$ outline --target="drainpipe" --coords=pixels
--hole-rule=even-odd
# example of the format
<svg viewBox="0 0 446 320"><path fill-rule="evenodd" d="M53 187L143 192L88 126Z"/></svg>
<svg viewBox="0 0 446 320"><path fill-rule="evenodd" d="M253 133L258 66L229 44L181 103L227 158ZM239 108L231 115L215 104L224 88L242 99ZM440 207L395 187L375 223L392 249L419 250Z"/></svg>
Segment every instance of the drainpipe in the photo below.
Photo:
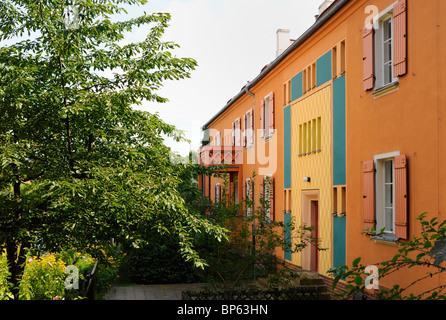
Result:
<svg viewBox="0 0 446 320"><path fill-rule="evenodd" d="M254 164L254 173L256 169L256 137L255 116L255 94L250 91L248 87L249 83L245 86L244 91L251 96L253 101L252 116L253 122L252 120L253 133L252 131L253 141L252 150L253 154ZM255 256L255 247L256 243L255 238L255 218L253 219L252 232L252 239L253 253ZM253 185L252 188L253 201L252 208L252 213L254 216L255 212L255 185ZM254 284L256 281L255 262L254 264L253 269Z"/></svg>

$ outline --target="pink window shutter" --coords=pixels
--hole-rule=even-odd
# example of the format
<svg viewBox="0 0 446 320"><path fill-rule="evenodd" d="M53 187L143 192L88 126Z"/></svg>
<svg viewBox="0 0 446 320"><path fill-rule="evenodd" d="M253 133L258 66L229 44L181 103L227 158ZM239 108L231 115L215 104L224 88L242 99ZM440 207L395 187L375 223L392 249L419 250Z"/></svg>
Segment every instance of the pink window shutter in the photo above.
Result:
<svg viewBox="0 0 446 320"><path fill-rule="evenodd" d="M395 170L395 236L402 239L408 239L408 221L407 198L407 158L405 154L395 157L395 162L394 166Z"/></svg>
<svg viewBox="0 0 446 320"><path fill-rule="evenodd" d="M274 104L274 94L272 91L269 96L269 128L271 132L273 130L275 126L274 119L274 109L275 111Z"/></svg>
<svg viewBox="0 0 446 320"><path fill-rule="evenodd" d="M395 4L393 9L394 31L394 56L393 69L394 77L400 76L406 74L407 70L407 5L407 0L401 0Z"/></svg>
<svg viewBox="0 0 446 320"><path fill-rule="evenodd" d="M264 118L265 120L265 102L262 98L261 102L260 111L260 128L261 132L260 133L260 137L263 138L264 136L265 122Z"/></svg>
<svg viewBox="0 0 446 320"><path fill-rule="evenodd" d="M365 91L373 89L374 81L374 44L373 46L374 39L373 32L374 34L373 28L364 27L363 32L363 56L364 54L363 61L363 85Z"/></svg>
<svg viewBox="0 0 446 320"><path fill-rule="evenodd" d="M246 147L247 132L246 123L246 118L247 120L246 114L244 114L242 120L242 128L243 126L242 131L243 129L242 134L242 138L243 144L242 142L243 147Z"/></svg>
<svg viewBox="0 0 446 320"><path fill-rule="evenodd" d="M254 141L254 113L252 108L251 110L251 114L250 112L251 120L251 129L250 127L251 131L250 142L252 144Z"/></svg>
<svg viewBox="0 0 446 320"><path fill-rule="evenodd" d="M232 138L231 145L234 146L235 146L235 124L236 123L232 122L232 135L231 140Z"/></svg>
<svg viewBox="0 0 446 320"><path fill-rule="evenodd" d="M374 162L373 160L363 161L363 223L364 229L369 228L370 231L375 225L375 185L374 176L375 178Z"/></svg>

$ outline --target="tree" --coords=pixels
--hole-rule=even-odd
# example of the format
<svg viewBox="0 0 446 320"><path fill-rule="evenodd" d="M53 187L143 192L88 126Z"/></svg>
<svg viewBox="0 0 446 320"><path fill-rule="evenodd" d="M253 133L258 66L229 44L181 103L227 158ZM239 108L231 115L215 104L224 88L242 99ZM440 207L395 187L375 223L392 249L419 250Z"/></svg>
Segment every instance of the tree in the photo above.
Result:
<svg viewBox="0 0 446 320"><path fill-rule="evenodd" d="M0 50L0 245L6 249L13 284L16 288L22 272L26 248L38 245L48 251L68 247L87 250L97 258L101 258L101 247L108 245L112 237L117 241L137 244L146 241L157 241L149 236L156 230L159 235L167 234L176 236L184 257L199 266L205 264L193 247L194 233L206 232L219 239L225 236L224 230L188 212L178 189L181 180L176 170L176 165L169 161L169 149L163 143L162 135L184 139L173 126L165 123L155 114L136 110L132 107L145 101L166 102L157 92L165 81L187 78L198 63L190 58L177 58L170 52L179 46L161 39L170 19L168 13L146 14L122 21L116 21L116 15L126 13L123 5L144 5L147 0L10 0L0 2L0 41L7 41ZM138 43L123 43L126 33L143 26L148 30L145 40Z"/></svg>
<svg viewBox="0 0 446 320"><path fill-rule="evenodd" d="M417 216L422 228L421 235L414 235L409 241L402 243L398 251L391 260L374 264L375 270L367 266L361 265L361 257L356 258L352 263L352 267L344 266L335 268L331 271L335 277L333 284L334 289L341 280L345 281L345 287L338 296L344 299L348 299L358 297L364 298L366 289L374 288L378 289L376 285L381 279L401 270L407 268L423 268L426 272L422 276L411 279L411 283L404 287L396 283L391 289L380 288L376 291L376 295L379 299L396 300L394 299L415 300L421 300L446 299L446 284L442 283L433 285L428 282L433 276L438 276L446 271L444 264L446 260L446 221L440 221L435 217L430 220L426 219L427 212ZM419 292L415 294L409 291L417 284L424 284L425 291ZM363 232L370 233L370 229ZM382 230L376 234L381 235Z"/></svg>
<svg viewBox="0 0 446 320"><path fill-rule="evenodd" d="M217 242L206 239L203 242L202 254L211 267L209 271L208 280L213 286L211 292L223 292L226 299L231 299L234 292L239 288L260 278L267 278L268 285L272 287L280 283L286 283L292 275L286 267L278 268L279 262L275 255L279 249L295 253L300 252L309 245L314 245L320 250L325 250L313 235L314 228L303 225L298 225L293 221L286 223L280 220L270 219L269 214L271 206L271 194L273 181L268 177L264 180L259 197L259 203L255 205L252 192L248 192L245 198L236 203L233 189L229 187L229 174L220 168L215 168L214 174L217 175L217 170L221 171L219 177L224 179L220 200L211 203L208 198L207 208L210 219L214 220L220 225L230 230L230 236L228 241ZM250 180L251 186L250 190L254 189L256 176L254 173ZM285 229L289 230L292 235L289 239L285 235Z"/></svg>

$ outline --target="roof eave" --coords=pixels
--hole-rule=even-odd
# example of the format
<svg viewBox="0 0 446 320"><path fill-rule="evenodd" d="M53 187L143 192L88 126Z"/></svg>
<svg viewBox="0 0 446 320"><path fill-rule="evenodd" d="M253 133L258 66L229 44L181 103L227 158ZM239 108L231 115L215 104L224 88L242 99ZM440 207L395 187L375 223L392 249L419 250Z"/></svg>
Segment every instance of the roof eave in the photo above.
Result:
<svg viewBox="0 0 446 320"><path fill-rule="evenodd" d="M202 127L205 129L221 115L225 111L239 99L244 95L246 91L251 89L259 82L281 62L291 53L298 48L323 25L335 14L351 0L340 0L334 3L318 20L283 52L274 60L255 78L250 82L235 96L218 112Z"/></svg>

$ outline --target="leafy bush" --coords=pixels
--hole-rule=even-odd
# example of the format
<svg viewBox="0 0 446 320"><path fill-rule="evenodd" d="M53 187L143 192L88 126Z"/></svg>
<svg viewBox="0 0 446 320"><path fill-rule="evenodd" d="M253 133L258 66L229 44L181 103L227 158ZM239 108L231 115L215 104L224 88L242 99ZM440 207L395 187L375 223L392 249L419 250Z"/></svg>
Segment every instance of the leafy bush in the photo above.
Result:
<svg viewBox="0 0 446 320"><path fill-rule="evenodd" d="M65 290L65 280L66 276L65 271L66 264L54 254L47 254L41 257L32 257L27 260L25 269L20 286L20 295L21 299L30 300L51 300L65 297L64 296Z"/></svg>
<svg viewBox="0 0 446 320"><path fill-rule="evenodd" d="M395 284L392 288L388 289L380 287L375 293L378 299L387 300L446 300L446 286L444 282L439 284L425 283L435 276L439 276L446 271L446 267L444 264L446 261L446 220L440 221L435 217L430 220L426 219L427 212L417 216L422 228L421 235L415 235L407 242L401 243L397 254L395 254L391 260L376 263L377 271L374 275L379 280L391 274L406 268L423 267L426 271L424 274L420 273L415 273L411 283L405 287ZM370 271L365 265L361 264L361 257L357 257L352 263L352 267L342 266L335 268L330 271L335 276L333 284L333 290L341 280L345 283L344 287L336 297L342 299L364 299L367 287L373 287L372 282L365 280L371 277ZM419 292L415 294L410 291L414 285L424 283L424 292ZM369 233L368 229L363 233ZM376 234L380 235L382 231Z"/></svg>
<svg viewBox="0 0 446 320"><path fill-rule="evenodd" d="M5 253L2 253L2 255L0 255L0 300L6 300L14 298L10 291L11 285L11 283L7 280L9 280L10 274Z"/></svg>
<svg viewBox="0 0 446 320"><path fill-rule="evenodd" d="M144 247L136 249L131 249L123 261L121 270L127 280L128 281L140 284L183 283L189 283L201 280L199 269L194 268L193 264L184 260L179 251L179 246L173 241L166 241L163 243L157 243L150 245L145 245Z"/></svg>

